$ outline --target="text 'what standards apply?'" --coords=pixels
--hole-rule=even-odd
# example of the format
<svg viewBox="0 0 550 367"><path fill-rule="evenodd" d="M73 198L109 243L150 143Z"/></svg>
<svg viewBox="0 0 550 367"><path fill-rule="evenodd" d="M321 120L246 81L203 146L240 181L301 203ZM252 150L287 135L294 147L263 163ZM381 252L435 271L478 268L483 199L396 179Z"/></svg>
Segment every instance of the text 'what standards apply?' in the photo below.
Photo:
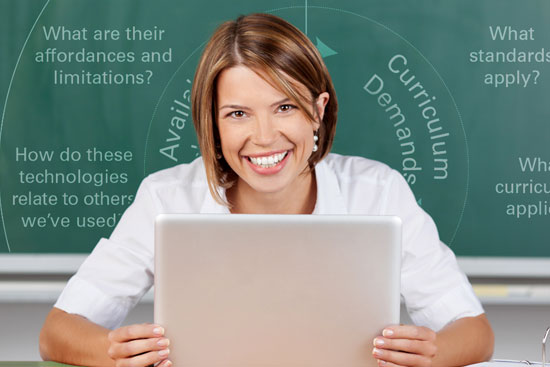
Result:
<svg viewBox="0 0 550 367"><path fill-rule="evenodd" d="M508 25L490 25L485 36L489 36L490 44L496 44L499 49L485 49L481 48L474 51L470 51L468 60L473 65L484 66L485 70L494 69L484 73L482 79L484 84L496 88L525 88L539 84L541 73L539 66L529 67L533 64L541 65L550 63L550 50L544 47L538 47L537 42L535 28L531 27L525 28L519 28Z"/></svg>

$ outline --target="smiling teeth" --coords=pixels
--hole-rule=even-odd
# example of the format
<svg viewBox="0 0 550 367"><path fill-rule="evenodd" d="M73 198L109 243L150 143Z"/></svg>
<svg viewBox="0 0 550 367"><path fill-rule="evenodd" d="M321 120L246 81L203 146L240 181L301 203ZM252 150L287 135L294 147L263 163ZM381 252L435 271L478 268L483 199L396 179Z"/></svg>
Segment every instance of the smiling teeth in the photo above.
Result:
<svg viewBox="0 0 550 367"><path fill-rule="evenodd" d="M282 152L284 153L274 154L274 155L255 158L253 157L249 157L249 160L255 165L264 168L268 168L273 167L283 160L287 154L289 152Z"/></svg>

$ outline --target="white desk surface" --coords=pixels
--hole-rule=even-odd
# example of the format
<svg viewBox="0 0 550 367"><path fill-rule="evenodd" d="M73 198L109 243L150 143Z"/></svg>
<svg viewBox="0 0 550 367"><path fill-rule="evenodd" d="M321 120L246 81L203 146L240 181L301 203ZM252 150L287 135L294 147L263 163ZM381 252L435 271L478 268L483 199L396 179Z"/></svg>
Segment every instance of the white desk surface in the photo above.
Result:
<svg viewBox="0 0 550 367"><path fill-rule="evenodd" d="M542 366L542 362L530 361L524 361L502 360L491 360L493 361L480 363L468 366L466 367L517 367L530 366L528 365L535 366ZM547 362L546 366L550 367L550 366Z"/></svg>

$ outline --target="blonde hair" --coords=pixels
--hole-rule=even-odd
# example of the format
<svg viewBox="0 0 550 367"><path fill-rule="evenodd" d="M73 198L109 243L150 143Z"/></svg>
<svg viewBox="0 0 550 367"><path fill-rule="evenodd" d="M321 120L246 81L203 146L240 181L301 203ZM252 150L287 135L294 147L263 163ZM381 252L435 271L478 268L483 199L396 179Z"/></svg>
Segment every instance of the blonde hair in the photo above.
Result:
<svg viewBox="0 0 550 367"><path fill-rule="evenodd" d="M230 188L238 178L221 154L221 144L216 122L217 118L216 93L217 79L222 71L235 66L242 65L254 70L263 72L272 84L291 99L304 112L310 121L319 121L315 104L317 97L324 92L328 92L330 96L318 132L318 150L311 155L308 162L310 169L329 153L332 146L337 120L337 99L329 73L317 49L301 31L281 18L268 14L250 14L222 24L215 31L204 50L195 74L192 90L192 115L206 171L210 191L215 200L224 205L228 205L220 195L219 188ZM301 86L305 86L309 95L305 95Z"/></svg>

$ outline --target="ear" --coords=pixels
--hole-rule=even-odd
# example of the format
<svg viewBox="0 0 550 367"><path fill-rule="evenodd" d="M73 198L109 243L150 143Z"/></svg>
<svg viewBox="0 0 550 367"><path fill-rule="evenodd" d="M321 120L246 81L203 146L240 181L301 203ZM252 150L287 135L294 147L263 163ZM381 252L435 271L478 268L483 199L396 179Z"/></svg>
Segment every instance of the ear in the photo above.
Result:
<svg viewBox="0 0 550 367"><path fill-rule="evenodd" d="M317 98L316 103L315 101L315 106L317 109L317 113L319 117L319 121L315 122L314 125L316 131L319 128L320 124L323 119L325 111L325 108L330 98L330 96L328 92L322 92Z"/></svg>

